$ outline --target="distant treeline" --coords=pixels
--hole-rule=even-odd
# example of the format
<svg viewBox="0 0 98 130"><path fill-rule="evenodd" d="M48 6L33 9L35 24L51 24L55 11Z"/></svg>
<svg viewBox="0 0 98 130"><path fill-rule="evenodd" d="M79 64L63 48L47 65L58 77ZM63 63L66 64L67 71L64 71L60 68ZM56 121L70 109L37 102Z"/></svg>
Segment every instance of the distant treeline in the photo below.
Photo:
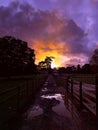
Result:
<svg viewBox="0 0 98 130"><path fill-rule="evenodd" d="M69 66L65 68L66 67L61 67L58 69L59 73L74 73L87 74L93 74L98 73L98 65L92 64L94 65L89 64L85 64L82 66L79 65L75 66Z"/></svg>
<svg viewBox="0 0 98 130"><path fill-rule="evenodd" d="M15 38L10 36L7 36L0 38L0 76L7 76L14 75L31 74L36 73L35 57L34 50L30 48L27 46L27 42Z"/></svg>

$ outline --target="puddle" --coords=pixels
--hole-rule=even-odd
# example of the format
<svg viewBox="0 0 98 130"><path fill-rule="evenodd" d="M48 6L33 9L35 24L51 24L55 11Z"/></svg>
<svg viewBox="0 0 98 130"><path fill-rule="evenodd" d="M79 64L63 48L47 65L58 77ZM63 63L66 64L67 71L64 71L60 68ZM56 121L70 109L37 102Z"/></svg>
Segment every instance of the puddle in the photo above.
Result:
<svg viewBox="0 0 98 130"><path fill-rule="evenodd" d="M41 98L51 99L54 98L57 100L61 101L62 99L62 98L61 94L49 94L45 95L42 95Z"/></svg>
<svg viewBox="0 0 98 130"><path fill-rule="evenodd" d="M40 91L45 92L49 90L46 88L44 88Z"/></svg>
<svg viewBox="0 0 98 130"><path fill-rule="evenodd" d="M70 117L70 114L68 110L65 106L63 98L61 98L65 95L59 94L51 94L47 95L42 95L41 98L46 99L52 99L53 100L54 98L54 102L57 101L59 102L53 106L52 107L52 111L53 111L62 116L66 116L66 112L67 113L67 117Z"/></svg>
<svg viewBox="0 0 98 130"><path fill-rule="evenodd" d="M43 113L43 109L38 105L36 105L32 107L28 110L26 116L27 114L27 119L30 120L35 117L41 115Z"/></svg>
<svg viewBox="0 0 98 130"><path fill-rule="evenodd" d="M65 130L66 127L66 130L77 130L74 126L73 128L73 123L71 119L70 113L69 112L65 106L64 101L62 97L63 97L65 96L59 93L57 93L53 94L41 95L39 98L39 103L38 101L36 106L36 104L32 106L31 107L26 114L27 116L28 117L24 120L26 121L23 126L21 130L32 130L33 127L33 130L51 130L49 129L58 130Z"/></svg>

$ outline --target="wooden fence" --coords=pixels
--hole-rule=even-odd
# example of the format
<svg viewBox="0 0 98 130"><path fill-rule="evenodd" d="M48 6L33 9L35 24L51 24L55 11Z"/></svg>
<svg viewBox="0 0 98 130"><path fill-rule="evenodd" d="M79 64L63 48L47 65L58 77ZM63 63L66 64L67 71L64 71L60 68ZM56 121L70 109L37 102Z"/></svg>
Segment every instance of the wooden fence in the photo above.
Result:
<svg viewBox="0 0 98 130"><path fill-rule="evenodd" d="M5 78L0 80L0 125L1 125L14 116L18 114L26 107L29 102L31 103L33 101L35 94L40 88L44 82L46 78L46 76L42 77L41 75L42 78L37 79L31 78Z"/></svg>
<svg viewBox="0 0 98 130"><path fill-rule="evenodd" d="M91 112L95 115L96 115L96 108L97 104L96 100L97 98L96 99L97 95L96 90L97 83L96 85L88 84L84 83L80 81L81 82L71 79L73 78L67 78L67 92L71 94L71 96L79 101L80 107L81 108L84 106Z"/></svg>
<svg viewBox="0 0 98 130"><path fill-rule="evenodd" d="M98 73L95 77L95 85L83 83L82 81L78 82L80 81L73 80L73 78L67 77L67 88L66 86L67 93L69 93L72 97L73 98L74 98L79 102L80 106L81 109L83 106L91 112L96 118L96 130L98 129Z"/></svg>

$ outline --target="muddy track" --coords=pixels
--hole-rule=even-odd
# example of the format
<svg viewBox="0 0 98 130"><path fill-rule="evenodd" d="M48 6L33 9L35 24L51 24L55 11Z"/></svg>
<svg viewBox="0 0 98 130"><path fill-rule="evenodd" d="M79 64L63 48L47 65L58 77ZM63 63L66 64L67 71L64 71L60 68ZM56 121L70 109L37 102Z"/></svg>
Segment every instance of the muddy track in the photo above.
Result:
<svg viewBox="0 0 98 130"><path fill-rule="evenodd" d="M87 111L84 110L82 113L83 113L82 116L80 116L82 114L78 112L76 107L74 106L73 102L69 99L68 98L66 94L65 88L63 87L58 88L56 85L55 81L53 77L54 76L49 75L47 79L40 92L37 94L36 99L34 104L30 106L30 107L23 115L23 119L21 127L20 126L19 130L94 130L94 129L93 125L89 122L84 123L85 116L86 114L87 116ZM82 117L83 116L84 114L84 117ZM87 125L87 129L86 127Z"/></svg>

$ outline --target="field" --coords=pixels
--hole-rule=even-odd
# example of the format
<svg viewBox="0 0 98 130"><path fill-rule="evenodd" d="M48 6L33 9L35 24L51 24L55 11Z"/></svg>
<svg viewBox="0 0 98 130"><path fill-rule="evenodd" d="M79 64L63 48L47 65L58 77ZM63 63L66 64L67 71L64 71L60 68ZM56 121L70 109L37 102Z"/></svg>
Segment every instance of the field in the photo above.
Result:
<svg viewBox="0 0 98 130"><path fill-rule="evenodd" d="M96 82L96 75L92 74L70 74L72 75L68 74L70 75L62 75L54 76L55 78L55 80L58 86L65 86L66 85L65 81L66 83L66 78L68 77L74 80L78 81L82 81L84 83L90 84L94 84L95 86Z"/></svg>
<svg viewBox="0 0 98 130"><path fill-rule="evenodd" d="M95 84L96 82L96 75L92 74L75 74L77 75L73 75L72 79L77 81L81 81L88 84Z"/></svg>

